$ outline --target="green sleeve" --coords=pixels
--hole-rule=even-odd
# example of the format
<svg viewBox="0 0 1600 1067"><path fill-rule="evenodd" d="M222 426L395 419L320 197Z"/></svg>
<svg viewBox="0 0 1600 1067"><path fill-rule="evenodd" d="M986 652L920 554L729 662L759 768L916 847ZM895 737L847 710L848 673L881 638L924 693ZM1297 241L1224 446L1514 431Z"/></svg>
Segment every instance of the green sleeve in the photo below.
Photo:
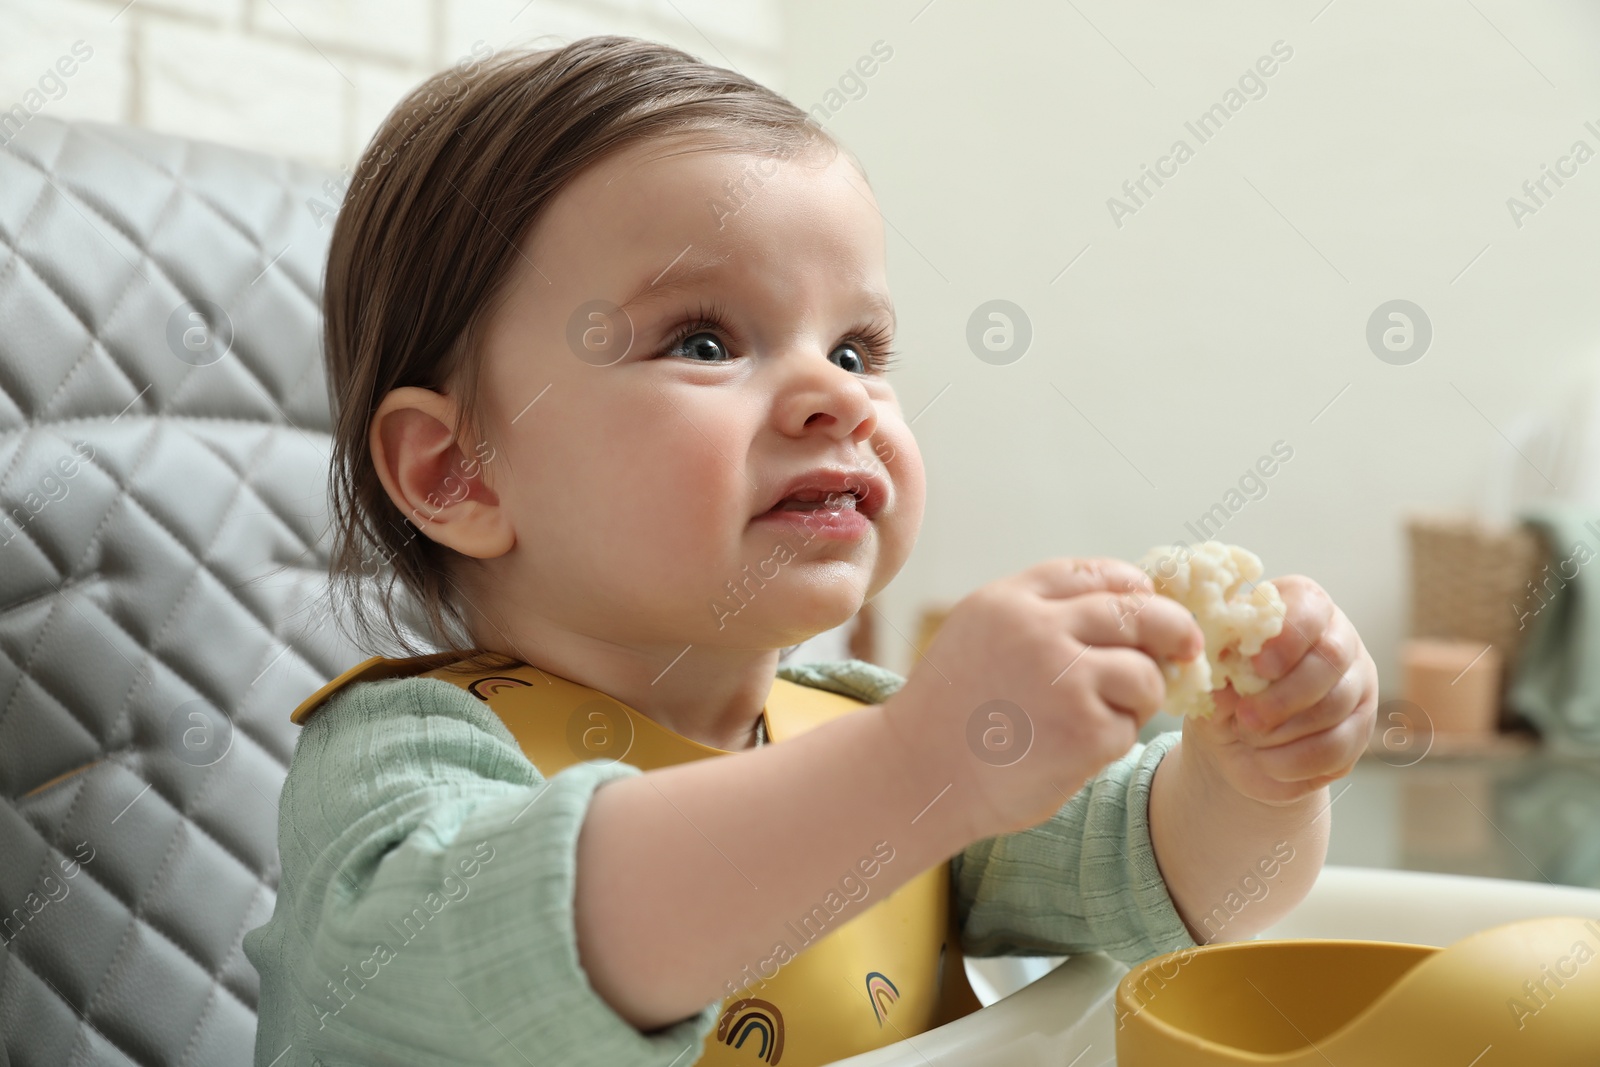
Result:
<svg viewBox="0 0 1600 1067"><path fill-rule="evenodd" d="M1157 764L1182 734L1174 731L1158 734L1103 769L1046 821L1025 831L978 840L951 859L952 886L965 952L976 957L1003 955L1065 955L1097 949L1128 964L1195 945L1160 876L1149 831L1149 792ZM905 680L889 670L857 660L809 662L780 668L779 677L852 696L873 704L884 702Z"/></svg>
<svg viewBox="0 0 1600 1067"><path fill-rule="evenodd" d="M244 938L244 950L262 978L255 1062L261 1067L297 1064L563 1064L575 1067L667 1067L692 1062L717 1016L720 1000L669 1027L643 1034L616 1013L591 987L578 961L573 914L576 841L593 791L606 780L642 773L628 764L579 763L546 779L523 755L514 738L486 706L450 683L435 679L405 678L356 684L329 701L302 729L281 797L279 835L282 874L272 917Z"/></svg>
<svg viewBox="0 0 1600 1067"><path fill-rule="evenodd" d="M1158 869L1149 830L1148 796L1157 764L1182 734L1176 731L1158 734L1103 769L1046 821L1021 832L984 839L969 846L951 862L965 951L972 956L1021 955L1066 955L1097 949L1128 964L1195 945L1173 903Z"/></svg>

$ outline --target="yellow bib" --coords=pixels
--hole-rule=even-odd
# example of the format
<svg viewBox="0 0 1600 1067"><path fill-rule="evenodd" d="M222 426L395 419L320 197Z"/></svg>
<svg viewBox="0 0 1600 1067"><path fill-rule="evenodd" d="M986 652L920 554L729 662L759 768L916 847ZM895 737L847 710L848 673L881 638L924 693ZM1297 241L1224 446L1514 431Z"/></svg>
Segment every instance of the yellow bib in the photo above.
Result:
<svg viewBox="0 0 1600 1067"><path fill-rule="evenodd" d="M815 1067L917 1035L981 1007L966 980L950 893L949 863L926 870L845 923L836 918L847 899L843 891L829 891L807 914L793 917L767 956L737 976L697 1065L709 1067L762 1064ZM599 691L527 665L482 671L445 654L407 659L370 658L326 684L295 710L290 718L298 724L337 689L356 682L411 674L454 683L488 705L515 737L527 758L547 777L586 759L624 762L645 771L729 753L687 739ZM768 741L776 744L865 705L860 700L776 678L763 711ZM892 862L892 846L865 858L842 890L870 893L878 862Z"/></svg>

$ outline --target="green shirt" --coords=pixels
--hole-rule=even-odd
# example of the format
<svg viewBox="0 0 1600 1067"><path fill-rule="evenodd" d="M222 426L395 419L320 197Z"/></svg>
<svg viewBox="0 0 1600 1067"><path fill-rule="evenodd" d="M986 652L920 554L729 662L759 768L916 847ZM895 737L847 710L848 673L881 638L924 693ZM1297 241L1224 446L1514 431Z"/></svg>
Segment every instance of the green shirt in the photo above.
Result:
<svg viewBox="0 0 1600 1067"><path fill-rule="evenodd" d="M512 734L484 703L442 679L399 678L355 684L335 694L301 730L281 796L279 838L282 873L272 917L244 937L244 951L261 976L256 1067L487 1064L581 1067L689 1067L716 1021L722 998L668 1027L644 1034L620 1017L590 986L577 956L573 911L576 842L593 790L607 780L643 773L627 763L582 762L547 778L524 756ZM1148 828L1148 797L1156 766L1180 734L1161 733L1102 770L1042 825L976 842L952 858L952 896L967 955L1067 955L1098 949L1128 964L1194 945L1158 872ZM895 692L905 679L861 660L779 666L778 677L877 704Z"/></svg>

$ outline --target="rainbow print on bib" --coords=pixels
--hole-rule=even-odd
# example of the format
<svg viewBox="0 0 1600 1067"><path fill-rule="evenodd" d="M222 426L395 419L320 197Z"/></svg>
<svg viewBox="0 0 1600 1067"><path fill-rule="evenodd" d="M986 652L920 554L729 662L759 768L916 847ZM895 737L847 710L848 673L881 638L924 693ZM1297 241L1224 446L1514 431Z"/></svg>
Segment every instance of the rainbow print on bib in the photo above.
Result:
<svg viewBox="0 0 1600 1067"><path fill-rule="evenodd" d="M887 1017L889 1007L899 999L899 990L889 978L880 972L874 971L866 975L866 987L880 1029Z"/></svg>

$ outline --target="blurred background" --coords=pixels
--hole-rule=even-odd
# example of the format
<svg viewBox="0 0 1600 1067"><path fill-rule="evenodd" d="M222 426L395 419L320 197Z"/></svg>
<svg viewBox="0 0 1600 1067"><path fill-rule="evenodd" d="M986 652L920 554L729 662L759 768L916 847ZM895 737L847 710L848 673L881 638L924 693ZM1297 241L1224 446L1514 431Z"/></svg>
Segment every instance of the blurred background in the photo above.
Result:
<svg viewBox="0 0 1600 1067"><path fill-rule="evenodd" d="M338 172L353 165L379 120L412 84L486 43L497 50L617 32L664 41L777 88L849 146L866 167L884 216L903 357L893 379L929 472L927 518L910 565L857 620L794 651L798 659L855 655L907 672L947 606L976 586L1052 555L1139 557L1151 546L1216 538L1257 552L1269 576L1301 572L1318 580L1357 625L1380 668L1384 701L1371 755L1336 789L1332 861L1600 886L1600 568L1600 382L1600 65L1600 6L1580 0L1471 0L1176 3L773 0L51 0L2 0L0 141L38 114L113 122L272 153Z"/></svg>

